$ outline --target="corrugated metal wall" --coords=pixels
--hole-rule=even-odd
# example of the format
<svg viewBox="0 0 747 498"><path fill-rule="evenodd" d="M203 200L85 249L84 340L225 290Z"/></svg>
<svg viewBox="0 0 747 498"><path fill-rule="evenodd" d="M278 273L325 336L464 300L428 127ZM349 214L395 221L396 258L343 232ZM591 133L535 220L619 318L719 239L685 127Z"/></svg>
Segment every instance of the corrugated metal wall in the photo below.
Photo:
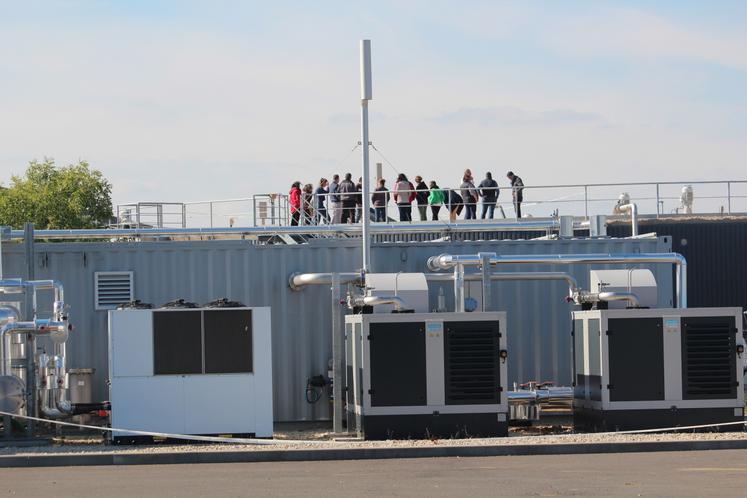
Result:
<svg viewBox="0 0 747 498"><path fill-rule="evenodd" d="M327 288L319 287L293 292L287 286L288 276L294 272L353 271L360 266L360 249L354 240L320 240L308 245L288 246L257 246L245 241L111 243L57 243L36 245L35 278L54 278L64 282L67 303L71 305L71 318L76 328L69 341L69 367L92 367L96 369L94 399L106 399L107 355L107 312L94 310L94 271L134 270L135 298L158 305L176 298L202 303L221 297L228 297L252 306L272 306L275 419L279 421L329 419L328 407L323 401L311 406L305 402L304 391L307 376L326 372L331 352L330 326L330 295ZM566 384L570 383L570 306L563 301L567 289L563 283L515 282L494 283L494 310L508 310L509 321L510 381L553 380ZM670 243L661 240L572 239L553 241L472 241L445 243L383 243L374 245L372 256L374 268L377 272L424 271L427 257L444 252L468 254L486 251L508 254L654 252L668 252ZM22 245L4 245L3 250L3 268L7 277L26 275L26 265ZM588 266L555 266L528 265L507 267L502 271L533 270L570 271L583 286L588 284ZM667 265L653 265L660 285L660 301L667 304L672 301L671 268ZM430 291L432 308L436 306L438 287L432 284ZM448 306L453 307L453 292L450 286L444 288Z"/></svg>
<svg viewBox="0 0 747 498"><path fill-rule="evenodd" d="M671 240L673 250L685 256L688 262L688 307L738 306L747 309L747 220L741 219L702 220L694 219L686 219L676 221L670 220L646 220L640 222L640 233L654 232ZM608 226L608 235L621 237L630 235L630 224L615 223Z"/></svg>

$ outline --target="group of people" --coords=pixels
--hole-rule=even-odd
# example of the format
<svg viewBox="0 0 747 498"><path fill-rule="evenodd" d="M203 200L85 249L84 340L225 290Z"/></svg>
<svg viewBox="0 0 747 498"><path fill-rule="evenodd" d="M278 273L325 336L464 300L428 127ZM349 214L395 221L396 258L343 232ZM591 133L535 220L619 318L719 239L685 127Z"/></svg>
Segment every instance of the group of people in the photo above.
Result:
<svg viewBox="0 0 747 498"><path fill-rule="evenodd" d="M427 221L429 206L433 222L437 220L441 209L446 206L451 222L464 212L464 220L477 219L477 205L482 203L481 219L493 219L500 192L499 186L489 171L480 183L476 186L470 169L466 169L459 189L441 189L434 180L426 184L420 174L414 178L415 183L410 182L405 174L400 173L391 192L386 186L386 179L380 178L371 196L375 222L386 222L388 218L387 207L391 199L397 205L400 221L412 221L412 203L416 204L421 221ZM362 179L353 182L351 173L347 173L342 181L336 173L330 182L325 178L321 178L315 190L311 183L303 186L297 181L292 184L289 194L291 225L307 224L356 223L362 220ZM509 171L506 176L509 181L516 218L520 218L524 184L520 177Z"/></svg>

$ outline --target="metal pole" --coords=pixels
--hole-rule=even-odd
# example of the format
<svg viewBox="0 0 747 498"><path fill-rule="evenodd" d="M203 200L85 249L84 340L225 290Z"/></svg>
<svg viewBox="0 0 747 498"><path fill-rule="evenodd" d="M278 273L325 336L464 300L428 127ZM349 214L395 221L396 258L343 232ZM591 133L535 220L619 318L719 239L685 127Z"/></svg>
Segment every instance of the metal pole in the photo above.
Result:
<svg viewBox="0 0 747 498"><path fill-rule="evenodd" d="M35 268L34 261L35 257L34 238L34 224L30 222L24 223L24 249L27 268L26 275L27 280L35 280Z"/></svg>
<svg viewBox="0 0 747 498"><path fill-rule="evenodd" d="M209 204L210 222L210 227L213 228L213 205L212 200Z"/></svg>
<svg viewBox="0 0 747 498"><path fill-rule="evenodd" d="M588 219L589 218L588 213L588 185L584 185L584 196L585 214L585 218Z"/></svg>
<svg viewBox="0 0 747 498"><path fill-rule="evenodd" d="M658 183L656 185L656 209L657 217L659 217L660 213L660 187Z"/></svg>
<svg viewBox="0 0 747 498"><path fill-rule="evenodd" d="M344 328L341 321L342 317L340 282L340 275L337 273L333 273L331 282L332 328L333 368L333 431L336 433L343 433L343 371L344 367L343 363L344 351Z"/></svg>
<svg viewBox="0 0 747 498"><path fill-rule="evenodd" d="M731 182L727 182L727 208L728 214L731 214Z"/></svg>
<svg viewBox="0 0 747 498"><path fill-rule="evenodd" d="M370 237L369 233L370 217L370 207L369 184L370 180L369 169L369 142L368 103L372 98L371 63L371 40L360 40L361 98L361 127L362 159L362 224L363 254L362 269L365 274L370 270Z"/></svg>
<svg viewBox="0 0 747 498"><path fill-rule="evenodd" d="M490 264L491 258L497 255L494 253L477 253L481 260L482 284L482 310L485 312L490 311L492 304L492 288L491 290L492 283L490 277L491 270L490 269Z"/></svg>
<svg viewBox="0 0 747 498"><path fill-rule="evenodd" d="M465 312L464 284L464 265L460 264L456 264L454 267L454 285L455 307L455 312Z"/></svg>

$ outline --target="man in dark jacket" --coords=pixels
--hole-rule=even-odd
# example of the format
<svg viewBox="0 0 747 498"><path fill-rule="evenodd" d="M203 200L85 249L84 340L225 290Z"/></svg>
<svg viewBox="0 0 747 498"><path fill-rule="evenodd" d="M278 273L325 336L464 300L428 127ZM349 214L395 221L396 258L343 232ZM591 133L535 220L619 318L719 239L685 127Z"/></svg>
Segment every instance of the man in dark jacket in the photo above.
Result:
<svg viewBox="0 0 747 498"><path fill-rule="evenodd" d="M342 206L341 223L354 222L356 205L356 201L358 194L356 186L352 179L351 173L346 173L345 178L340 184L338 189Z"/></svg>
<svg viewBox="0 0 747 498"><path fill-rule="evenodd" d="M482 198L482 208L481 219L485 219L487 213L490 220L493 219L497 199L499 194L498 185L496 181L492 179L492 173L487 171L485 179L478 185L480 195Z"/></svg>
<svg viewBox="0 0 747 498"><path fill-rule="evenodd" d="M390 195L388 190L385 186L385 179L381 178L378 182L378 186L372 196L372 202L375 212L376 222L387 222L386 207L390 199Z"/></svg>
<svg viewBox="0 0 747 498"><path fill-rule="evenodd" d="M427 217L428 197L430 192L428 187L420 175L415 177L416 200L421 222L422 221L427 221Z"/></svg>
<svg viewBox="0 0 747 498"><path fill-rule="evenodd" d="M507 174L507 178L511 181L512 193L514 207L516 214L516 218L519 219L521 218L521 204L523 201L523 189L524 185L522 179L516 175L510 170Z"/></svg>

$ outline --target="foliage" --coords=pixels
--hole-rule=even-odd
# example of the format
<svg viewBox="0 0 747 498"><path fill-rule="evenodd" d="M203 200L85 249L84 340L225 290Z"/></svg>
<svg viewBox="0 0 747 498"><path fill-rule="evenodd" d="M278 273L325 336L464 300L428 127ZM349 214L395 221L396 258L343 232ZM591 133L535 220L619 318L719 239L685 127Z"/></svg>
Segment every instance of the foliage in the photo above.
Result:
<svg viewBox="0 0 747 498"><path fill-rule="evenodd" d="M43 162L31 161L23 177L13 176L9 187L0 187L0 225L9 225L20 230L25 222L33 222L36 229L66 229L97 228L107 225L112 215L111 185L98 170L91 169L86 161L64 167L55 167L54 160L45 158Z"/></svg>

